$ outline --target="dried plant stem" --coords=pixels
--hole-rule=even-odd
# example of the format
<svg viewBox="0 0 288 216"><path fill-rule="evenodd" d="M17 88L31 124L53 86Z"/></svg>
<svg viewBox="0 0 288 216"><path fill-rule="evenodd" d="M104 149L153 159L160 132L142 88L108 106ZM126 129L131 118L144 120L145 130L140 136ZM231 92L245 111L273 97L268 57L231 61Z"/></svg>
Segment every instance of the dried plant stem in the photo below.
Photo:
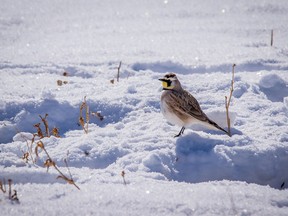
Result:
<svg viewBox="0 0 288 216"><path fill-rule="evenodd" d="M55 137L60 138L59 131L59 129L55 127L52 129L52 133Z"/></svg>
<svg viewBox="0 0 288 216"><path fill-rule="evenodd" d="M273 46L274 38L274 32L272 28L271 33L271 44L269 45Z"/></svg>
<svg viewBox="0 0 288 216"><path fill-rule="evenodd" d="M125 178L125 174L126 174L124 170L123 172L122 170L121 175L123 179L123 184L126 185L127 185Z"/></svg>
<svg viewBox="0 0 288 216"><path fill-rule="evenodd" d="M25 140L27 146L28 152L25 153L24 151L23 159L26 159L28 163L28 161L30 155L33 165L35 162L33 156L32 146L34 141L35 135L33 135L33 142L31 142L30 147L28 141L29 139L25 136L17 129L16 131L20 134L21 138Z"/></svg>
<svg viewBox="0 0 288 216"><path fill-rule="evenodd" d="M6 187L5 183L5 179L4 177L3 181L4 182L0 181L0 190L4 193L6 193Z"/></svg>
<svg viewBox="0 0 288 216"><path fill-rule="evenodd" d="M28 152L23 152L24 154L22 158L26 160L28 163L28 157L30 156L34 164L39 156L38 151L39 153L39 149L42 149L45 153L48 159L44 162L44 167L47 167L47 171L48 171L50 167L54 167L59 174L60 174L57 178L61 178L67 182L67 183L72 184L78 189L80 190L80 189L76 184L73 179L66 159L64 161L69 172L70 178L67 177L57 166L47 151L41 139L44 138L40 125L42 123L38 123L33 126L37 129L37 133L33 134L33 136L31 140L31 144L29 145L27 137L20 133L21 137L25 139L27 144ZM82 110L85 106L86 108L86 112L87 130L88 132L89 114L89 109L86 102L86 96L80 108L80 118L82 118ZM19 201L17 197L17 192L15 189L13 195L11 189L12 180L10 179L8 180L9 190L9 198L13 201ZM47 117L49 116L46 113L44 119L40 114L39 116L44 124L45 125L45 129L46 135L48 138L50 136ZM35 137L39 137L40 139L37 143L35 149L35 159L34 161L32 147L35 140ZM57 137L59 137L59 132L57 128L52 129L52 134ZM0 190L4 192L6 192L5 183L4 181L4 184L0 181Z"/></svg>
<svg viewBox="0 0 288 216"><path fill-rule="evenodd" d="M8 196L10 200L11 198L11 193L12 195L11 190L12 180L10 179L8 179L8 191L9 195Z"/></svg>
<svg viewBox="0 0 288 216"><path fill-rule="evenodd" d="M18 203L20 203L18 198L17 195L17 191L15 190L13 190L14 193L12 194L12 179L8 179L8 199L14 202L14 201ZM4 177L3 181L4 182L0 181L0 190L4 193L6 193L6 190L5 179Z"/></svg>
<svg viewBox="0 0 288 216"><path fill-rule="evenodd" d="M37 128L37 132L36 137L37 135L40 139L43 138L44 138L44 136L40 127L40 124L42 123L38 123L33 126L36 128ZM35 137L36 136L32 137L35 138ZM34 142L34 139L33 140Z"/></svg>
<svg viewBox="0 0 288 216"><path fill-rule="evenodd" d="M232 96L234 89L234 75L235 71L234 71L236 64L233 64L232 69L232 77L230 90L230 94L228 100L226 95L225 97L225 101L226 113L227 122L228 130L228 135L231 136L231 123L229 113L229 109L231 101Z"/></svg>
<svg viewBox="0 0 288 216"><path fill-rule="evenodd" d="M80 190L79 186L77 186L73 179L71 178L73 177L69 178L62 173L60 169L55 165L57 164L55 164L53 165L55 169L59 172L60 176L56 177L59 178L61 178L67 182L67 183L72 184L79 190ZM69 172L70 176L71 176L70 170Z"/></svg>
<svg viewBox="0 0 288 216"><path fill-rule="evenodd" d="M67 169L70 176L70 179L65 180L71 184L73 184L76 188L80 190L80 189L75 183L72 177L72 175L70 171L70 169L68 165L67 159L64 159L64 163L65 163Z"/></svg>
<svg viewBox="0 0 288 216"><path fill-rule="evenodd" d="M48 115L46 112L44 119L40 114L39 116L44 124L45 126L45 130L47 138L48 137L50 137L49 126L48 127L48 122L46 118L48 117Z"/></svg>
<svg viewBox="0 0 288 216"><path fill-rule="evenodd" d="M71 179L72 179L72 175L70 171L70 169L68 165L67 159L65 157L64 162L65 164Z"/></svg>
<svg viewBox="0 0 288 216"><path fill-rule="evenodd" d="M68 167L68 162L67 164L66 158L64 161L69 172L70 178L69 178L58 168L56 164L52 159L46 149L42 141L39 141L36 148L38 147L42 149L44 151L48 158L44 164L44 166L47 166L47 171L49 167L53 166L60 175L56 178L58 179L60 178L64 180L68 183L74 185L79 191L80 189L76 184L72 178L72 176ZM37 150L38 149L35 149L37 155L38 155Z"/></svg>
<svg viewBox="0 0 288 216"><path fill-rule="evenodd" d="M90 120L89 115L89 106L86 104L86 133L88 133L89 121ZM86 101L84 102L86 103Z"/></svg>
<svg viewBox="0 0 288 216"><path fill-rule="evenodd" d="M120 74L120 70L122 63L122 62L121 60L117 69L118 73L117 71L117 82L119 82Z"/></svg>
<svg viewBox="0 0 288 216"><path fill-rule="evenodd" d="M80 107L79 120L79 122L86 134L88 133L89 117L89 107L86 102L86 95L84 98L84 103L83 101ZM85 107L85 110L86 124L84 119L83 116L83 110Z"/></svg>

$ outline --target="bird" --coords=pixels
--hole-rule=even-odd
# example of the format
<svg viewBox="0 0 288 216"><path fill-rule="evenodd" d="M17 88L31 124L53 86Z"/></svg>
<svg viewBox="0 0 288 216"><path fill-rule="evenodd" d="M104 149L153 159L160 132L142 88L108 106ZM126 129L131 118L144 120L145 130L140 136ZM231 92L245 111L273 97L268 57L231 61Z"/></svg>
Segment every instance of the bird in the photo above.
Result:
<svg viewBox="0 0 288 216"><path fill-rule="evenodd" d="M212 120L207 117L207 116L202 110L198 102L194 96L187 91L183 89L180 82L177 77L175 73L167 73L164 77L159 79L162 83L163 91L161 97L161 111L165 118L171 123L175 125L181 126L180 132L173 137L180 137L184 132L185 128L194 124L201 124L210 127L215 128L222 131L229 136L231 135L216 123Z"/></svg>

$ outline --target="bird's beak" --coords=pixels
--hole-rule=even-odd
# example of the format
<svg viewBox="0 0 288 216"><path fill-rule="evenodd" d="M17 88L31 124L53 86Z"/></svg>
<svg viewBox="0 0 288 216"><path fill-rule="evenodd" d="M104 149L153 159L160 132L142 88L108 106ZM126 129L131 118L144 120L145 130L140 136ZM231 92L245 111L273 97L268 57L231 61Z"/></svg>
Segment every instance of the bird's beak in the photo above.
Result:
<svg viewBox="0 0 288 216"><path fill-rule="evenodd" d="M167 82L167 80L162 78L160 79L157 80L164 82Z"/></svg>

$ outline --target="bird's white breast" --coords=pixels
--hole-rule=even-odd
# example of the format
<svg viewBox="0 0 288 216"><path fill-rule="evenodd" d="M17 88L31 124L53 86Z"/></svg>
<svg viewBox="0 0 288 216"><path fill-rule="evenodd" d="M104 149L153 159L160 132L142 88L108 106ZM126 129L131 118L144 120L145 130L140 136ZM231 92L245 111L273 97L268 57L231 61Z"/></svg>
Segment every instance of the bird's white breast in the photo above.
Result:
<svg viewBox="0 0 288 216"><path fill-rule="evenodd" d="M171 111L168 106L164 100L162 100L161 103L161 111L164 116L168 121L169 122L172 124L181 126L181 127L185 125L185 123L177 116L172 112Z"/></svg>

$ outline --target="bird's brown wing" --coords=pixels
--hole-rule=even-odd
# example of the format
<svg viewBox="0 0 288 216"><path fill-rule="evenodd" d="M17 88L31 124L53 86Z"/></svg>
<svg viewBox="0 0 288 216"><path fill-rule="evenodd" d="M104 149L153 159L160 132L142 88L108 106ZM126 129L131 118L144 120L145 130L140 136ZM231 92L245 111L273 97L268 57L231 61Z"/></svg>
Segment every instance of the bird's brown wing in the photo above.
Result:
<svg viewBox="0 0 288 216"><path fill-rule="evenodd" d="M184 91L179 92L177 91L172 91L170 95L170 99L171 103L173 100L173 107L178 110L184 112L189 115L201 121L207 122L209 120L205 113L201 110L199 103L197 101L191 94L184 90Z"/></svg>
<svg viewBox="0 0 288 216"><path fill-rule="evenodd" d="M200 121L205 122L224 132L230 136L227 131L222 128L216 123L208 118L207 116L202 110L197 100L188 92L184 90L182 92L174 91L172 91L170 95L170 99L171 103L173 100L173 105L174 107L179 113L184 112L189 115L199 120Z"/></svg>

